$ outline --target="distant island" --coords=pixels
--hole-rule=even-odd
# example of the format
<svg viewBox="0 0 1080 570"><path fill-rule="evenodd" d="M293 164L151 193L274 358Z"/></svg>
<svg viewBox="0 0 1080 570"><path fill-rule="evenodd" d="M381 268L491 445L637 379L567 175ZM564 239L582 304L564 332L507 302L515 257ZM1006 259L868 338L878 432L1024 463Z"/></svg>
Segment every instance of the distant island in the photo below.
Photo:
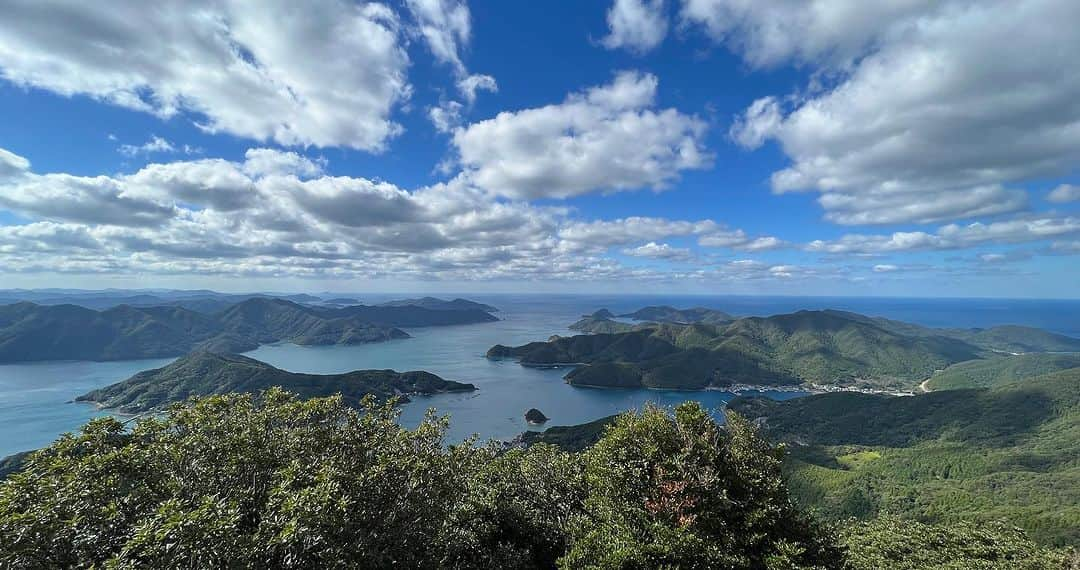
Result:
<svg viewBox="0 0 1080 570"><path fill-rule="evenodd" d="M433 297L416 298L390 301L376 305L382 307L395 307L412 306L441 311L480 311L489 313L498 312L497 307L460 298L456 298L450 301Z"/></svg>
<svg viewBox="0 0 1080 570"><path fill-rule="evenodd" d="M1080 545L1080 463L1080 366L1051 373L1024 378L989 389L946 390L907 398L855 393L823 394L781 401L758 398L738 398L728 403L728 409L754 421L773 441L787 443L790 453L783 470L797 501L839 522L850 517L871 518L885 512L930 522L1009 520L1046 544Z"/></svg>
<svg viewBox="0 0 1080 570"><path fill-rule="evenodd" d="M398 372L391 370L359 370L340 374L324 375L295 373L282 370L260 361L235 354L222 354L200 351L185 356L164 367L141 372L124 381L78 396L75 401L92 403L124 413L137 413L160 409L172 403L192 397L230 393L261 392L277 385L304 398L331 396L340 393L347 404L356 407L364 396L371 395L382 402L394 396L408 402L408 395L474 391L475 385L445 380L431 373L422 371Z"/></svg>
<svg viewBox="0 0 1080 570"><path fill-rule="evenodd" d="M732 321L736 318L723 311L701 307L679 309L669 306L649 306L630 313L616 315L606 308L585 316L568 327L572 330L591 333L612 333L627 332L653 326L658 323L685 324L703 323L708 324L720 324ZM631 319L638 323L628 323L615 320L617 318Z"/></svg>
<svg viewBox="0 0 1080 570"><path fill-rule="evenodd" d="M490 312L467 305L465 300L445 301L443 305L427 302L422 306L404 302L382 306L353 305L341 307L309 305L278 298L253 297L210 314L174 305L140 306L123 305L99 311L75 305L40 305L26 301L0 307L0 363L51 360L90 360L101 361L179 356L193 350L240 353L255 349L261 344L289 342L301 345L355 345L410 337L401 328L454 325L498 321Z"/></svg>
<svg viewBox="0 0 1080 570"><path fill-rule="evenodd" d="M633 324L613 322L609 311L600 311L571 326L593 334L554 338L514 347L496 345L487 352L489 358L516 358L522 365L540 367L572 367L565 380L578 386L680 389L726 388L736 384L775 386L819 384L908 391L936 373L958 363L998 357L1017 352L1080 352L1080 340L1029 327L1005 326L982 329L937 329L837 310L799 312L768 317L746 317L716 324L701 322L686 324L664 322ZM707 318L717 322L727 313L650 307L629 315Z"/></svg>

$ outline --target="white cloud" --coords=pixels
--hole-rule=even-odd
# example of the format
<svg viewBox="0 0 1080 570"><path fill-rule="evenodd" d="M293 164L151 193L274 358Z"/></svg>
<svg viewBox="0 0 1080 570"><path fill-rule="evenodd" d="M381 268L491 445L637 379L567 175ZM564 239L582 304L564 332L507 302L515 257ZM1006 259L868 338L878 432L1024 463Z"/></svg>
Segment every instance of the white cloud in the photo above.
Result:
<svg viewBox="0 0 1080 570"><path fill-rule="evenodd" d="M677 179L682 170L703 168L711 164L711 157L703 148L705 122L672 109L653 110L658 80L654 75L623 71L609 84L572 95L560 104L514 112L501 112L496 117L455 130L453 141L466 175L476 185L495 194L522 199L563 198L600 191L610 192L647 188L661 190Z"/></svg>
<svg viewBox="0 0 1080 570"><path fill-rule="evenodd" d="M429 118L438 132L445 133L450 133L460 125L462 121L462 113L463 105L456 101L446 101L436 107L429 108Z"/></svg>
<svg viewBox="0 0 1080 570"><path fill-rule="evenodd" d="M1064 203L1076 201L1080 201L1080 186L1068 184L1061 184L1055 188L1048 194L1047 199L1048 201L1058 203Z"/></svg>
<svg viewBox="0 0 1080 570"><path fill-rule="evenodd" d="M666 35L668 26L665 10L665 0L615 0L607 13L607 19L609 34L601 40L601 44L608 49L616 49L623 48L640 54L650 51L661 43Z"/></svg>
<svg viewBox="0 0 1080 570"><path fill-rule="evenodd" d="M1062 255L1080 255L1080 240L1075 240L1071 241L1056 241L1051 244L1050 249L1051 253Z"/></svg>
<svg viewBox="0 0 1080 570"><path fill-rule="evenodd" d="M383 181L326 174L324 161L281 150L250 149L242 161L207 159L152 163L132 173L109 176L76 176L64 173L35 173L26 159L0 149L0 207L29 218L30 224L0 227L0 263L8 272L185 274L346 278L389 276L420 279L627 279L666 280L678 277L654 270L624 267L609 255L611 247L644 243L646 236L695 235L720 228L714 221L691 222L650 218L597 222L570 221L568 209L499 200L460 179L410 191Z"/></svg>
<svg viewBox="0 0 1080 570"><path fill-rule="evenodd" d="M10 82L48 90L64 95L82 95L167 118L186 111L202 129L286 145L342 146L378 152L402 129L389 117L393 108L411 94L406 77L408 62L395 13L383 4L340 0L317 0L298 9L295 3L282 1L204 0L149 3L129 0L112 3L107 10L86 2L61 5L31 2L6 5L0 23L0 76Z"/></svg>
<svg viewBox="0 0 1080 570"><path fill-rule="evenodd" d="M466 73L459 52L461 47L468 44L471 34L471 21L469 9L465 2L457 0L404 0L417 23L418 30L430 50L437 60L451 66L464 77Z"/></svg>
<svg viewBox="0 0 1080 570"><path fill-rule="evenodd" d="M822 0L811 2L800 0L684 0L680 15L686 24L701 26L707 35L740 54L754 67L770 67L786 61L813 62L824 60L839 64L857 57L870 45L891 34L894 29L909 24L911 18L939 3L935 0L915 0L868 2L857 0Z"/></svg>
<svg viewBox="0 0 1080 570"><path fill-rule="evenodd" d="M663 239L668 237L696 235L718 231L721 227L713 220L688 221L649 217L629 217L612 220L599 220L587 222L572 222L564 225L559 232L559 237L566 243L566 247L606 249L610 247Z"/></svg>
<svg viewBox="0 0 1080 570"><path fill-rule="evenodd" d="M498 92L498 88L496 80L491 75L473 74L459 80L457 83L458 88L467 102L471 105L475 101L478 91L486 91L494 93Z"/></svg>
<svg viewBox="0 0 1080 570"><path fill-rule="evenodd" d="M797 1L684 0L683 18L742 55L752 66L768 66L793 61L811 67L815 76L805 93L759 99L737 120L731 136L749 149L775 139L792 164L771 177L775 192L816 191L829 220L843 224L926 223L1016 211L1026 208L1026 193L1008 186L1066 172L1080 161L1080 69L1071 55L1080 51L1080 4L1068 0L857 2L845 0Z"/></svg>
<svg viewBox="0 0 1080 570"><path fill-rule="evenodd" d="M657 259L676 261L685 261L693 258L691 251L686 248L678 248L666 243L650 242L634 248L623 249L623 253L630 256Z"/></svg>
<svg viewBox="0 0 1080 570"><path fill-rule="evenodd" d="M471 36L471 16L467 4L462 0L404 0L415 22L416 31L423 39L436 60L451 66L457 79L456 86L468 105L475 102L478 91L498 92L498 87L494 77L482 74L470 74L463 61L461 53L469 43Z"/></svg>
<svg viewBox="0 0 1080 570"><path fill-rule="evenodd" d="M136 145L124 144L118 147L117 151L126 156L133 157L141 154L146 155L157 153L177 153L177 149L172 143L165 139L156 135L152 135L148 141L140 145Z"/></svg>
<svg viewBox="0 0 1080 570"><path fill-rule="evenodd" d="M989 223L978 222L965 225L952 224L941 227L934 233L920 232L896 232L889 235L846 235L835 241L815 240L806 246L807 251L840 254L868 254L957 249L992 243L1020 243L1053 239L1080 233L1080 218L1047 216L1014 219Z"/></svg>
<svg viewBox="0 0 1080 570"><path fill-rule="evenodd" d="M778 238L770 236L764 236L755 238L748 236L744 230L718 230L702 235L697 242L703 247L726 248L744 251L764 251L786 247L786 243Z"/></svg>
<svg viewBox="0 0 1080 570"><path fill-rule="evenodd" d="M873 271L876 273L884 273L895 272L900 269L897 265L887 264L878 264L873 266Z"/></svg>

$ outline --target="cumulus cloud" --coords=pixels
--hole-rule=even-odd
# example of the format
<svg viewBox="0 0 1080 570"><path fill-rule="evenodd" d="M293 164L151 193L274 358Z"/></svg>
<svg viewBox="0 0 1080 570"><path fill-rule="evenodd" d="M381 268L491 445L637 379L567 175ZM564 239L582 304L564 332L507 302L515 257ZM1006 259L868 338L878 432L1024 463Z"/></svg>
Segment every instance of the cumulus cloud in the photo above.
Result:
<svg viewBox="0 0 1080 570"><path fill-rule="evenodd" d="M771 236L751 237L742 230L718 230L701 236L698 241L699 245L706 247L721 248L726 248L744 251L764 251L786 247L786 243L778 238Z"/></svg>
<svg viewBox="0 0 1080 570"><path fill-rule="evenodd" d="M878 264L873 266L873 271L876 273L886 273L899 271L900 269L897 265L889 264Z"/></svg>
<svg viewBox="0 0 1080 570"><path fill-rule="evenodd" d="M1042 217L1027 217L988 223L977 222L965 225L952 224L941 227L934 233L920 232L896 232L889 235L870 235L850 234L833 241L815 240L806 245L807 251L840 254L870 254L958 249L991 243L1019 243L1055 239L1080 233L1080 218L1065 216L1046 216Z"/></svg>
<svg viewBox="0 0 1080 570"><path fill-rule="evenodd" d="M627 254L689 262L698 261L687 248L675 248L660 241L667 237L705 235L727 230L712 220L693 221L645 218L593 221L571 220L569 209L496 199L459 176L447 183L409 190L384 181L326 174L326 161L283 150L249 149L243 160L201 159L149 164L130 174L94 176L34 172L28 159L0 149L0 207L29 218L30 224L0 227L0 263L10 272L86 273L90 272L178 274L344 278L389 276L422 279L632 279L655 280L720 278L710 272L671 272L622 265L611 255L626 247ZM753 279L761 278L769 269L753 270Z"/></svg>
<svg viewBox="0 0 1080 570"><path fill-rule="evenodd" d="M685 24L700 27L707 35L743 56L753 67L771 67L788 60L810 63L822 60L835 63L843 63L857 57L871 44L890 34L894 28L937 4L937 0L908 0L901 2L863 2L847 0L832 0L813 2L798 0L683 0L680 15Z"/></svg>
<svg viewBox="0 0 1080 570"><path fill-rule="evenodd" d="M650 242L634 248L623 249L623 253L630 256L646 258L676 261L685 261L693 258L691 251L686 248L678 248L666 243Z"/></svg>
<svg viewBox="0 0 1080 570"><path fill-rule="evenodd" d="M1048 201L1058 203L1064 203L1076 201L1080 201L1080 186L1068 184L1061 184L1055 188L1048 194L1047 199Z"/></svg>
<svg viewBox="0 0 1080 570"><path fill-rule="evenodd" d="M389 116L396 105L410 96L406 73L409 60L403 45L398 16L384 4L343 0L319 0L302 6L281 0L254 3L241 0L170 1L150 3L128 0L110 4L107 10L88 3L57 4L22 2L6 5L0 24L0 77L13 83L44 89L64 95L84 95L113 104L167 118L186 112L201 129L287 145L342 146L377 152L402 129Z"/></svg>
<svg viewBox="0 0 1080 570"><path fill-rule="evenodd" d="M94 176L34 172L27 159L0 149L0 207L28 218L27 225L0 226L0 262L8 272L111 273L185 274L343 278L392 276L401 279L627 279L650 280L706 279L782 279L806 273L774 269L769 264L675 271L621 265L618 254L700 265L705 262L687 248L672 247L665 238L735 235L731 247L754 250L753 242L775 238L754 238L711 221L636 217L607 220L572 220L570 209L502 200L460 178L410 191L385 181L327 174L325 161L282 150L250 149L242 160L202 159L149 164L129 174Z"/></svg>
<svg viewBox="0 0 1080 570"><path fill-rule="evenodd" d="M668 26L665 4L665 0L615 0L606 16L610 33L599 42L608 49L626 49L640 54L650 51L661 43L666 35Z"/></svg>
<svg viewBox="0 0 1080 570"><path fill-rule="evenodd" d="M703 147L706 124L699 119L671 109L654 110L658 80L654 75L635 72L621 72L612 83L569 96L563 103L513 112L501 112L494 118L456 129L452 141L466 175L476 185L492 193L518 199L563 198L601 191L608 192L650 188L656 190L667 188L683 170L704 168L711 164L711 157Z"/></svg>
<svg viewBox="0 0 1080 570"><path fill-rule="evenodd" d="M682 18L742 56L753 67L768 67L791 61L813 69L815 79L804 93L758 99L736 120L732 139L750 149L774 139L792 163L770 178L775 192L816 191L829 220L843 224L927 223L1018 211L1027 207L1026 193L1009 185L1067 172L1080 160L1080 75L1072 54L1080 51L1080 30L1072 24L1080 18L1080 4L1066 0L859 2L836 0L817 2L714 0L684 0Z"/></svg>

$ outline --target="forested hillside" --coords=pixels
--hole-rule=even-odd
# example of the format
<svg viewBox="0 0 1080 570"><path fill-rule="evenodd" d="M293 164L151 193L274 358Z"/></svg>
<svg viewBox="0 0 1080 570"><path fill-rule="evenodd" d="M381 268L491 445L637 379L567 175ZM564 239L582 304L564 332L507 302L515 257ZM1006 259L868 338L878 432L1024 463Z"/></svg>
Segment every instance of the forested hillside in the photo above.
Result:
<svg viewBox="0 0 1080 570"><path fill-rule="evenodd" d="M1080 545L1080 370L1075 368L989 389L944 391L911 397L893 397L863 394L826 394L778 402L761 399L736 399L728 408L760 423L768 437L788 444L791 455L784 468L797 501L837 521L850 516L865 518L888 512L926 521L987 521L1002 519L1025 529L1042 542Z"/></svg>

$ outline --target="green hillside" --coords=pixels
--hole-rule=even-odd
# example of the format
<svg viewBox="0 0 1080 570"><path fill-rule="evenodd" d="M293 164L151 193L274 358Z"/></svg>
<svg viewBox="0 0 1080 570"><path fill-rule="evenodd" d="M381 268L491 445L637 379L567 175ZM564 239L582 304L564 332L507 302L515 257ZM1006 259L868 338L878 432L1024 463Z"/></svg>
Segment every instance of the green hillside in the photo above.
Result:
<svg viewBox="0 0 1080 570"><path fill-rule="evenodd" d="M828 310L827 312L869 322L887 330L910 336L943 336L963 341L987 350L1008 353L1045 352L1080 352L1080 339L1058 334L1032 327L1013 325L1004 325L987 328L960 329L956 328L934 328L877 317L869 317L845 311Z"/></svg>
<svg viewBox="0 0 1080 570"><path fill-rule="evenodd" d="M172 403L185 400L193 396L264 391L277 385L306 398L341 394L347 404L356 406L364 396L370 394L382 401L398 395L407 401L407 394L429 394L443 392L476 390L473 385L447 381L431 373L420 371L398 373L392 370L360 370L341 374L323 375L291 373L244 356L201 352L196 352L179 359L162 368L140 372L126 380L78 397L77 401L93 402L101 406L127 413L135 413L162 408Z"/></svg>
<svg viewBox="0 0 1080 570"><path fill-rule="evenodd" d="M730 402L728 408L761 424L769 438L788 443L791 454L784 468L796 499L827 517L840 520L850 517L869 518L885 512L929 522L1008 520L1047 544L1080 544L1080 368L1073 368L990 389L941 391L912 397L894 397L851 393L819 395L785 401L740 398Z"/></svg>
<svg viewBox="0 0 1080 570"><path fill-rule="evenodd" d="M1080 354L1043 354L1035 353L1000 357L958 363L934 375L926 384L928 389L935 390L974 388L986 388L1020 381L1027 378L1080 366Z"/></svg>
<svg viewBox="0 0 1080 570"><path fill-rule="evenodd" d="M178 356L194 350L208 350L224 352L245 352L263 344L283 341L303 345L347 345L378 342L409 337L400 327L438 326L490 322L498 319L477 307L487 307L459 299L434 305L440 308L410 304L379 306L315 307L277 298L255 297L232 305L219 312L208 314L172 305L137 307L123 305L100 311L73 305L44 306L25 302L0 307L0 362L52 360L116 360Z"/></svg>
<svg viewBox="0 0 1080 570"><path fill-rule="evenodd" d="M685 309L679 309L669 306L649 306L630 313L623 314L618 316L641 321L652 321L664 323L683 324L701 323L706 324L718 324L731 321L736 318L723 311L702 307L697 307Z"/></svg>
<svg viewBox="0 0 1080 570"><path fill-rule="evenodd" d="M571 384L611 387L641 386L659 388L694 389L738 383L768 385L810 383L890 387L911 387L948 365L980 357L985 351L965 342L942 336L907 335L878 326L865 317L831 311L804 311L764 318L742 318L726 324L658 325L628 332L565 337L513 347L495 346L487 354L493 358L516 358L525 366L581 365L566 376Z"/></svg>

